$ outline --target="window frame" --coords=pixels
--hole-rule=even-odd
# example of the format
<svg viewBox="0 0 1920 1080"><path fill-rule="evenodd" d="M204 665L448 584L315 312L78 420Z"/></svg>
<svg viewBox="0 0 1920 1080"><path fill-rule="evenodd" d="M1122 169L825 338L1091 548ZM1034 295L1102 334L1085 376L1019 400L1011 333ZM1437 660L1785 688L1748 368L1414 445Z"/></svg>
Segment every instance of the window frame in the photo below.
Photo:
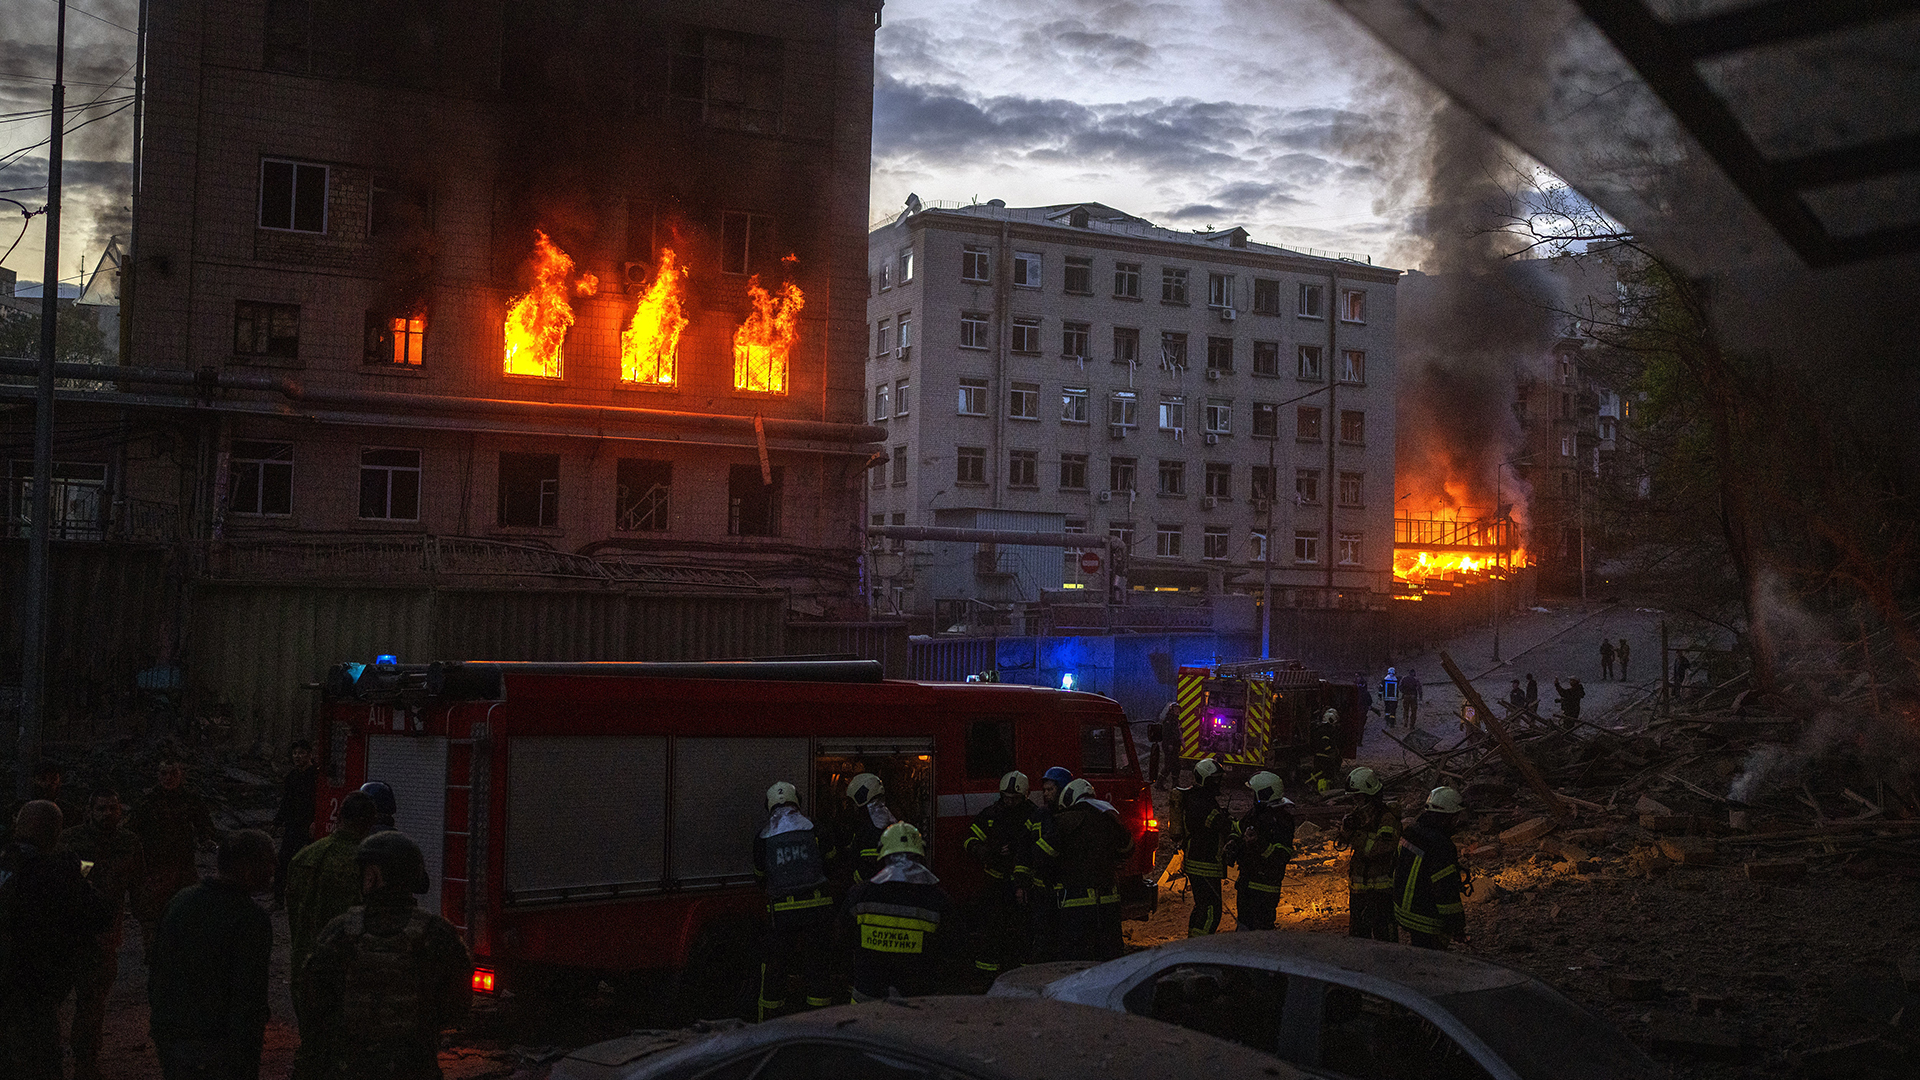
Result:
<svg viewBox="0 0 1920 1080"><path fill-rule="evenodd" d="M1231 532L1228 526L1203 526L1203 560L1226 561L1229 557Z"/></svg>
<svg viewBox="0 0 1920 1080"><path fill-rule="evenodd" d="M1041 343L1042 319L1037 316L1021 316L1010 319L1010 352L1019 355L1038 355L1044 350Z"/></svg>
<svg viewBox="0 0 1920 1080"><path fill-rule="evenodd" d="M1162 394L1158 403L1157 415L1158 421L1157 427L1159 431L1180 433L1185 431L1185 412L1186 400L1184 394Z"/></svg>
<svg viewBox="0 0 1920 1080"><path fill-rule="evenodd" d="M300 360L299 352L302 305L242 298L235 298L233 354L236 358L276 360ZM266 342L262 349L244 351L240 350L240 337L243 321L256 329L252 338ZM291 335L274 335L275 321L279 316L290 316L293 330ZM291 340L291 351L275 351L275 341ZM256 331L264 318L267 329L264 338Z"/></svg>
<svg viewBox="0 0 1920 1080"><path fill-rule="evenodd" d="M1135 493L1138 489L1138 458L1129 456L1114 456L1109 458L1109 484L1107 489L1110 494Z"/></svg>
<svg viewBox="0 0 1920 1080"><path fill-rule="evenodd" d="M1063 491L1086 491L1088 483L1087 472L1090 458L1090 454L1074 452L1062 452L1059 459L1058 472L1058 488ZM1078 484L1071 483L1071 471L1077 472Z"/></svg>
<svg viewBox="0 0 1920 1080"><path fill-rule="evenodd" d="M987 453L985 447L974 447L960 446L956 448L956 464L955 481L956 485L983 486L987 485Z"/></svg>
<svg viewBox="0 0 1920 1080"><path fill-rule="evenodd" d="M1189 306L1189 289L1190 279L1189 268L1162 265L1162 290L1161 303L1178 306Z"/></svg>
<svg viewBox="0 0 1920 1080"><path fill-rule="evenodd" d="M1203 414L1203 433L1219 436L1232 434L1232 399L1208 397L1206 401Z"/></svg>
<svg viewBox="0 0 1920 1080"><path fill-rule="evenodd" d="M1207 370L1231 375L1234 371L1235 339L1230 336L1207 335Z"/></svg>
<svg viewBox="0 0 1920 1080"><path fill-rule="evenodd" d="M914 249L911 244L899 251L897 263L899 269L898 284L904 286L911 283L914 278Z"/></svg>
<svg viewBox="0 0 1920 1080"><path fill-rule="evenodd" d="M1316 468L1296 467L1295 488L1296 505L1320 505L1320 481L1323 470Z"/></svg>
<svg viewBox="0 0 1920 1080"><path fill-rule="evenodd" d="M886 358L892 353L892 322L890 317L882 317L877 320L875 327L875 358Z"/></svg>
<svg viewBox="0 0 1920 1080"><path fill-rule="evenodd" d="M984 378L970 377L960 377L957 382L956 415L962 416L983 417L988 415L987 399L990 389L990 381ZM968 409L969 402L976 408Z"/></svg>
<svg viewBox="0 0 1920 1080"><path fill-rule="evenodd" d="M1302 443L1320 443L1325 436L1325 422L1324 411L1320 406L1306 405L1296 406L1296 428L1295 441ZM1307 433L1310 426L1312 433Z"/></svg>
<svg viewBox="0 0 1920 1080"><path fill-rule="evenodd" d="M1204 478L1203 487L1205 495L1224 501L1232 501L1232 462L1204 462L1203 467Z"/></svg>
<svg viewBox="0 0 1920 1080"><path fill-rule="evenodd" d="M1366 351L1362 349L1341 349L1340 364L1338 371L1339 382L1344 385L1366 385Z"/></svg>
<svg viewBox="0 0 1920 1080"><path fill-rule="evenodd" d="M1353 325L1364 325L1366 321L1366 289L1342 289L1340 319L1342 323Z"/></svg>
<svg viewBox="0 0 1920 1080"><path fill-rule="evenodd" d="M1016 381L1009 383L1008 420L1038 421L1040 417L1039 412L1040 384L1035 382Z"/></svg>
<svg viewBox="0 0 1920 1080"><path fill-rule="evenodd" d="M910 397L911 379L902 379L896 381L894 385L894 418L904 418L910 416Z"/></svg>
<svg viewBox="0 0 1920 1080"><path fill-rule="evenodd" d="M1319 344L1302 343L1297 346L1297 380L1313 383L1324 383L1325 377L1324 347Z"/></svg>
<svg viewBox="0 0 1920 1080"><path fill-rule="evenodd" d="M1364 534L1356 531L1338 531L1337 536L1337 558L1336 565L1345 566L1363 566L1363 552Z"/></svg>
<svg viewBox="0 0 1920 1080"><path fill-rule="evenodd" d="M1365 508L1365 486L1364 471L1341 470L1338 475L1338 505L1342 508Z"/></svg>
<svg viewBox="0 0 1920 1080"><path fill-rule="evenodd" d="M1251 373L1257 377L1279 378L1278 359L1280 352L1280 343L1276 341L1261 341L1255 340L1253 344L1250 366Z"/></svg>
<svg viewBox="0 0 1920 1080"><path fill-rule="evenodd" d="M1318 554L1319 530L1295 529L1294 563L1300 565L1318 565L1320 561Z"/></svg>
<svg viewBox="0 0 1920 1080"><path fill-rule="evenodd" d="M1364 410L1348 410L1342 409L1339 417L1340 429L1338 434L1341 445L1364 446L1366 442L1365 435L1365 417Z"/></svg>
<svg viewBox="0 0 1920 1080"><path fill-rule="evenodd" d="M1130 431L1138 428L1138 395L1136 391L1124 391L1116 390L1109 393L1109 413L1108 422L1111 427L1121 428ZM1120 412L1124 419L1114 419L1116 410Z"/></svg>
<svg viewBox="0 0 1920 1080"><path fill-rule="evenodd" d="M229 474L226 512L232 515L257 518L291 518L294 512L294 493L296 445L292 440L265 439L235 440L229 446L228 460ZM237 482L238 472L242 466L253 466L254 509L242 510L235 505L234 499L239 487ZM269 508L268 470L271 466L276 480L275 493L284 488L284 508ZM240 452L242 448L257 448L276 448L272 451L262 450L246 454ZM277 448L284 449L283 457Z"/></svg>
<svg viewBox="0 0 1920 1080"><path fill-rule="evenodd" d="M986 351L990 349L992 336L990 316L984 313L974 312L961 312L960 317L960 332L958 348ZM969 343L969 337L974 339L974 343Z"/></svg>
<svg viewBox="0 0 1920 1080"><path fill-rule="evenodd" d="M1090 351L1091 324L1087 322L1070 321L1061 322L1061 355L1063 359L1086 360ZM1076 341L1078 346L1076 351L1075 346Z"/></svg>
<svg viewBox="0 0 1920 1080"><path fill-rule="evenodd" d="M1208 307L1212 310L1237 309L1235 303L1235 274L1209 271L1208 292Z"/></svg>
<svg viewBox="0 0 1920 1080"><path fill-rule="evenodd" d="M1279 406L1273 403L1255 401L1252 407L1251 437L1258 439L1278 439L1278 426ZM1266 422L1264 432L1262 423L1263 417Z"/></svg>
<svg viewBox="0 0 1920 1080"><path fill-rule="evenodd" d="M1069 295L1091 296L1093 292L1091 283L1093 268L1093 259L1089 256L1064 256L1062 292ZM1073 286L1076 273L1083 276L1083 283L1078 289Z"/></svg>
<svg viewBox="0 0 1920 1080"><path fill-rule="evenodd" d="M874 422L884 422L891 419L892 415L891 396L891 384L886 381L879 381L874 388L872 414Z"/></svg>
<svg viewBox="0 0 1920 1080"><path fill-rule="evenodd" d="M270 231L310 236L324 236L329 234L331 221L330 214L331 166L323 163L273 156L262 156L257 176L259 188L256 212L256 228ZM287 216L285 225L267 224L268 165L283 166L288 168ZM318 228L299 228L302 189L301 176L302 171L319 171L319 199L320 218Z"/></svg>
<svg viewBox="0 0 1920 1080"><path fill-rule="evenodd" d="M1184 498L1187 494L1185 483L1185 459L1158 459L1156 494L1161 497Z"/></svg>
<svg viewBox="0 0 1920 1080"><path fill-rule="evenodd" d="M1135 366L1139 363L1140 337L1140 329L1135 327L1114 326L1113 331L1113 363L1124 363ZM1127 346L1123 350L1123 342Z"/></svg>
<svg viewBox="0 0 1920 1080"><path fill-rule="evenodd" d="M987 246L973 245L962 245L962 264L960 280L967 283L985 284L991 282L992 260L992 248ZM980 273L976 276L969 272L977 269Z"/></svg>
<svg viewBox="0 0 1920 1080"><path fill-rule="evenodd" d="M1155 523L1155 556L1163 558L1182 558L1183 554L1184 525L1180 523Z"/></svg>
<svg viewBox="0 0 1920 1080"><path fill-rule="evenodd" d="M1040 290L1044 282L1044 257L1042 253L1016 250L1013 254L1012 287Z"/></svg>
<svg viewBox="0 0 1920 1080"><path fill-rule="evenodd" d="M1009 489L1038 490L1039 486L1038 476L1039 452L1035 450L1021 449L1008 449L1008 485Z"/></svg>
<svg viewBox="0 0 1920 1080"><path fill-rule="evenodd" d="M1141 300L1140 281L1143 267L1143 263L1115 261L1113 299Z"/></svg>
<svg viewBox="0 0 1920 1080"><path fill-rule="evenodd" d="M1067 424L1086 425L1090 423L1089 411L1090 407L1090 387L1072 386L1062 386L1062 409L1061 422Z"/></svg>
<svg viewBox="0 0 1920 1080"><path fill-rule="evenodd" d="M1280 315L1281 282L1277 279L1266 279L1254 277L1251 311L1255 314L1264 315ZM1270 300L1269 304L1263 304L1263 300Z"/></svg>
<svg viewBox="0 0 1920 1080"><path fill-rule="evenodd" d="M1298 282L1296 301L1296 317L1302 319L1323 320L1325 316L1326 299L1324 294L1325 286L1315 282Z"/></svg>

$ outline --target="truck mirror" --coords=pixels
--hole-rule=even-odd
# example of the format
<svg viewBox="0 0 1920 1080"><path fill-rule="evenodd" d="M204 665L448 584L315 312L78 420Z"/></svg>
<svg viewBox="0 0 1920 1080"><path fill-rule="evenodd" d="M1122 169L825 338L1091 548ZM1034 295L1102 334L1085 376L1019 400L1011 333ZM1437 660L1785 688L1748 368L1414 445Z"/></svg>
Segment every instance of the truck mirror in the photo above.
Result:
<svg viewBox="0 0 1920 1080"><path fill-rule="evenodd" d="M1163 740L1163 729L1161 724L1157 723L1150 723L1147 728L1147 741L1156 743Z"/></svg>

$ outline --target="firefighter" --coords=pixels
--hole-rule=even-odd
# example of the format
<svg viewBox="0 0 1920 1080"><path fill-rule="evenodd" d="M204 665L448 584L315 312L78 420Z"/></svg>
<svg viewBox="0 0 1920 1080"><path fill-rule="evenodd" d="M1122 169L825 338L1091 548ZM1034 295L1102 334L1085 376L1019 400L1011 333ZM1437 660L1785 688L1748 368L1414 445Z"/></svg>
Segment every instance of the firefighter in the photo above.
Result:
<svg viewBox="0 0 1920 1080"><path fill-rule="evenodd" d="M1363 767L1354 769L1348 779L1349 788L1360 795L1361 803L1341 821L1337 840L1352 851L1348 865L1349 886L1349 936L1385 941L1398 941L1393 902L1394 871L1401 830L1400 815L1381 797L1382 785L1372 769Z"/></svg>
<svg viewBox="0 0 1920 1080"><path fill-rule="evenodd" d="M833 924L833 900L827 885L826 864L828 859L812 822L800 812L797 787L785 781L772 784L766 791L767 822L752 844L754 872L766 889L768 910L757 1015L762 1022L785 1008L790 981L798 973L804 985L806 1007L817 1008L832 1005L830 941Z"/></svg>
<svg viewBox="0 0 1920 1080"><path fill-rule="evenodd" d="M1317 793L1325 794L1331 786L1341 760L1339 745L1340 717L1337 707L1329 706L1311 726L1312 766L1308 776L1308 786Z"/></svg>
<svg viewBox="0 0 1920 1080"><path fill-rule="evenodd" d="M1387 728L1392 729L1397 724L1397 709L1400 701L1399 680L1394 667L1389 667L1382 681L1382 704Z"/></svg>
<svg viewBox="0 0 1920 1080"><path fill-rule="evenodd" d="M886 805L884 783L876 774L864 772L853 777L847 785L846 794L854 807L848 818L843 840L854 868L854 881L865 880L876 870L880 857L879 844L883 831L899 820Z"/></svg>
<svg viewBox="0 0 1920 1080"><path fill-rule="evenodd" d="M1211 934L1218 930L1223 911L1222 893L1226 862L1226 846L1233 829L1232 819L1220 803L1220 764L1212 758L1204 758L1193 765L1195 784L1181 792L1186 834L1183 850L1183 870L1188 880L1192 898L1189 928L1189 937Z"/></svg>
<svg viewBox="0 0 1920 1080"><path fill-rule="evenodd" d="M363 903L328 923L302 970L302 1039L314 1038L320 1045L321 1076L380 1077L386 1080L438 1080L441 1032L465 1019L471 1000L472 961L457 932L444 918L420 910L414 897L431 887L420 847L398 831L375 833L359 845L356 858L362 870Z"/></svg>
<svg viewBox="0 0 1920 1080"><path fill-rule="evenodd" d="M1041 812L1028 797L1029 782L1025 773L1015 770L1001 777L999 798L975 816L963 848L981 863L988 880L977 907L974 968L989 978L1020 964L1026 949L1027 910L1039 846L1043 842Z"/></svg>
<svg viewBox="0 0 1920 1080"><path fill-rule="evenodd" d="M1041 962L1058 959L1059 933L1057 881L1052 877L1051 861L1058 856L1053 844L1054 822L1060 809L1061 792L1073 779L1071 771L1058 765L1046 769L1042 776L1039 816L1039 834L1035 841L1034 882L1029 894L1029 932L1031 940L1030 961Z"/></svg>
<svg viewBox="0 0 1920 1080"><path fill-rule="evenodd" d="M879 841L880 863L873 876L853 886L841 919L843 936L851 948L852 999L856 1002L933 994L952 948L954 904L926 864L926 846L920 830L906 822L890 824Z"/></svg>
<svg viewBox="0 0 1920 1080"><path fill-rule="evenodd" d="M1464 821L1464 804L1457 790L1444 786L1431 790L1425 809L1401 836L1393 876L1394 915L1398 924L1407 928L1411 945L1444 951L1452 940L1466 940L1463 900L1465 877L1452 836Z"/></svg>
<svg viewBox="0 0 1920 1080"><path fill-rule="evenodd" d="M1095 797L1091 781L1076 778L1062 788L1060 812L1055 816L1052 844L1058 854L1052 859L1050 877L1058 883L1056 958L1068 960L1103 960L1117 958L1121 951L1117 867L1132 853L1133 839L1112 805Z"/></svg>
<svg viewBox="0 0 1920 1080"><path fill-rule="evenodd" d="M1282 779L1272 772L1263 771L1254 775L1246 785L1254 794L1254 807L1240 823L1238 841L1240 871L1236 885L1237 930L1269 930L1274 928L1277 905L1287 865L1293 856L1296 822L1289 808L1293 803L1284 797Z"/></svg>

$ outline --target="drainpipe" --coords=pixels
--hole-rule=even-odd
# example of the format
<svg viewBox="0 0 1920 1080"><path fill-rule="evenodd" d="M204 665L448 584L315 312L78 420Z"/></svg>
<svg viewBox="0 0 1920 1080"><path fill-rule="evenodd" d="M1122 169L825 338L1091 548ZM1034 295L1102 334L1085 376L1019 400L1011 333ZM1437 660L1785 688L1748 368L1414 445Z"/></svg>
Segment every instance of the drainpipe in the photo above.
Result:
<svg viewBox="0 0 1920 1080"><path fill-rule="evenodd" d="M994 373L990 393L996 395L990 403L991 435L987 466L989 475L991 505L996 508L1003 506L1002 474L1000 469L1005 430L1005 415L1001 410L1011 398L998 396L1003 390L1010 396L1010 384L1007 380L1007 352L1010 335L1010 318L1008 310L1010 300L1012 256L1009 222L1002 220L1000 227L993 298L993 329L994 335L993 358Z"/></svg>
<svg viewBox="0 0 1920 1080"><path fill-rule="evenodd" d="M1338 276L1337 267L1330 268L1327 317L1328 333L1327 362L1327 449L1326 486L1323 493L1326 509L1326 527L1322 550L1325 569L1326 606L1331 606L1335 595L1334 562L1336 548L1335 519L1335 505L1338 494L1338 474L1336 470L1335 449L1339 433L1339 415L1337 409L1337 332Z"/></svg>

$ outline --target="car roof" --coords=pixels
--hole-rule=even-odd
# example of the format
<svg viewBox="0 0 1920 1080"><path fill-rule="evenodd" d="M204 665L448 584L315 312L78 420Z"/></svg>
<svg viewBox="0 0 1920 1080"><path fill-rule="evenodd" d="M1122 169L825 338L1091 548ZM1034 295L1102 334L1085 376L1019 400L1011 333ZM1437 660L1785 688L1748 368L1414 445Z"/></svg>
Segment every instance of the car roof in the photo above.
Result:
<svg viewBox="0 0 1920 1080"><path fill-rule="evenodd" d="M1099 974L1103 968L1137 962L1140 967L1163 967L1171 963L1221 963L1253 960L1278 970L1314 975L1316 967L1344 970L1390 981L1428 997L1510 987L1530 981L1530 976L1511 968L1459 954L1321 933L1277 930L1211 935L1163 944L1082 974L1066 976L1055 985L1065 985L1082 978L1104 983L1110 979Z"/></svg>
<svg viewBox="0 0 1920 1080"><path fill-rule="evenodd" d="M887 1048L994 1080L1096 1080L1165 1077L1168 1060L1181 1062L1182 1071L1229 1080L1240 1078L1303 1078L1311 1075L1273 1057L1227 1041L1147 1018L1049 1000L959 996L905 999L823 1009L705 1037L674 1049L647 1042L650 1036L631 1036L574 1052L554 1076L645 1076L656 1068L694 1067L699 1062L718 1064L738 1055L797 1041L832 1041ZM572 1062L602 1068L570 1069Z"/></svg>

